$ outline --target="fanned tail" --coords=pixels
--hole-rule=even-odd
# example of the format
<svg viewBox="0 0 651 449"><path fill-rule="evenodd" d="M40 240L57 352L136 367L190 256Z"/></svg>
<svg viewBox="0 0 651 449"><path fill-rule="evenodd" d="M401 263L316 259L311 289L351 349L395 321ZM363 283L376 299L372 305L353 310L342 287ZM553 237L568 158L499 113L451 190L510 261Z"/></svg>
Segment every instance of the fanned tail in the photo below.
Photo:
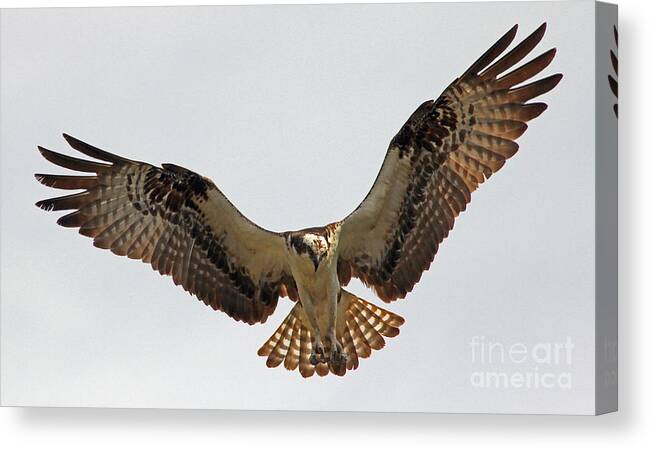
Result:
<svg viewBox="0 0 651 449"><path fill-rule="evenodd" d="M404 323L404 319L398 315L381 308L342 289L342 293L338 305L337 328L337 338L342 345L347 356L345 366L334 366L330 363L319 363L315 366L309 362L313 343L312 334L307 325L308 321L301 304L296 304L290 313L274 333L258 351L258 355L267 357L267 367L276 367L283 364L286 369L292 371L298 368L302 377L311 377L315 372L320 376L326 376L329 372L342 377L349 370L358 369L360 359L369 357L373 350L382 349L385 345L385 337L396 337L399 333L399 327ZM330 348L326 346L326 353L330 353Z"/></svg>

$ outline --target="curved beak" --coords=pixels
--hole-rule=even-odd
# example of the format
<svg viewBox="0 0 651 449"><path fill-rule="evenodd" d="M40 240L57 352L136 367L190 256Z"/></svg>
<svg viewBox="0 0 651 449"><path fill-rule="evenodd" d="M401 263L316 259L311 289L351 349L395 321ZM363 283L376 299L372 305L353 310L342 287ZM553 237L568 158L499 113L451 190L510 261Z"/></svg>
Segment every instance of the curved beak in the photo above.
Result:
<svg viewBox="0 0 651 449"><path fill-rule="evenodd" d="M316 272L321 261L325 258L326 254L327 253L324 253L320 255L316 255L310 254L310 258L314 266L314 268L315 272Z"/></svg>
<svg viewBox="0 0 651 449"><path fill-rule="evenodd" d="M314 255L310 254L310 258L314 266L314 271L316 272L318 268L320 262L320 258L316 255Z"/></svg>

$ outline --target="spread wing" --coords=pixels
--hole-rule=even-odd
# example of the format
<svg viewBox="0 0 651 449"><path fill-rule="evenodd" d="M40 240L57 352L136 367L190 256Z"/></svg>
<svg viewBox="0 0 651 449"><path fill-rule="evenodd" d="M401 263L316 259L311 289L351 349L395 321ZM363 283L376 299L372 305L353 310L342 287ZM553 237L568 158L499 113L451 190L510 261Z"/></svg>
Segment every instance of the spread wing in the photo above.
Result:
<svg viewBox="0 0 651 449"><path fill-rule="evenodd" d="M223 311L235 319L250 323L263 322L275 309L278 297L295 291L295 284L287 265L284 236L260 228L241 214L210 180L184 168L171 164L163 164L161 168L145 163L126 159L99 149L64 134L67 141L76 150L101 162L74 158L39 147L41 154L49 161L61 167L90 174L81 176L38 174L34 176L43 184L53 188L83 191L69 195L40 201L36 205L46 210L74 210L58 219L59 225L78 229L81 234L92 238L96 247L110 249L113 253L146 262L163 275L171 275L174 282L214 309Z"/></svg>
<svg viewBox="0 0 651 449"><path fill-rule="evenodd" d="M560 74L524 84L550 64L555 54L555 48L512 70L541 41L546 28L545 23L508 53L496 61L515 38L517 24L501 38L462 75L453 82L437 100L426 101L412 115L391 142L376 181L367 196L354 212L343 220L339 244L340 254L339 271L340 281L345 285L353 275L372 287L381 299L389 301L404 297L420 279L423 271L428 269L441 243L453 227L455 219L470 201L472 192L501 167L519 149L515 141L527 128L526 122L540 115L546 108L545 103L527 103L532 99L553 89L562 78Z"/></svg>

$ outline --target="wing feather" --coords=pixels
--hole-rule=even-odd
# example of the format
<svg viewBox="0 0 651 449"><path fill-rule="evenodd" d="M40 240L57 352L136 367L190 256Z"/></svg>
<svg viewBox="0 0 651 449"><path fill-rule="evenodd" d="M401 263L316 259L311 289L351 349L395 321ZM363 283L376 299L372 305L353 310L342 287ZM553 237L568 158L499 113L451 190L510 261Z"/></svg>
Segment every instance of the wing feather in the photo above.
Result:
<svg viewBox="0 0 651 449"><path fill-rule="evenodd" d="M527 122L539 116L547 107L545 103L526 103L553 89L563 76L558 74L530 82L531 78L542 72L554 59L557 50L551 49L515 68L542 40L546 28L545 23L498 60L515 38L517 26L513 27L447 88L437 100L426 101L412 115L391 142L381 169L373 186L358 208L343 220L340 236L340 282L345 285L353 275L373 288L381 299L389 301L404 297L420 279L423 271L428 269L441 243L453 228L456 217L465 210L473 192L519 150L516 140L527 130Z"/></svg>
<svg viewBox="0 0 651 449"><path fill-rule="evenodd" d="M260 228L241 214L211 181L191 171L173 164L164 164L160 167L122 157L97 148L64 133L65 138L72 148L100 162L76 158L38 147L43 157L57 166L94 175L68 175L36 174L36 179L46 186L61 189L83 191L36 202L37 206L47 210L73 210L57 220L62 227L78 228L81 234L92 238L96 247L107 249L118 255L142 260L163 275L170 275L174 282L216 310L221 310L235 319L250 323L263 322L275 309L279 295L293 293L296 287L286 262L284 236Z"/></svg>

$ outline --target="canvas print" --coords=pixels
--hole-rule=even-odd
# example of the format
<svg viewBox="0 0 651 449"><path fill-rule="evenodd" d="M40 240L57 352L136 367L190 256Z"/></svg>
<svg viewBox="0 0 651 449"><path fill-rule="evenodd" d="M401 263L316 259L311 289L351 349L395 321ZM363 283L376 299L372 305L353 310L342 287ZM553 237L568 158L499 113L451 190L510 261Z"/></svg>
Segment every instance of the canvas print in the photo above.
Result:
<svg viewBox="0 0 651 449"><path fill-rule="evenodd" d="M611 215L612 196L601 196L599 182L616 168L616 143L600 147L599 129L616 138L617 57L610 47L595 49L598 9L594 3L520 2L508 5L494 3L8 10L2 11L2 215L2 404L25 405L591 414L614 410L617 398L599 401L600 390L616 391L616 330L616 297L602 294L594 267L614 256L600 245L613 237L595 223L595 213ZM600 15L616 22L615 8ZM610 112L599 127L600 108ZM601 94L595 81L611 86Z"/></svg>

